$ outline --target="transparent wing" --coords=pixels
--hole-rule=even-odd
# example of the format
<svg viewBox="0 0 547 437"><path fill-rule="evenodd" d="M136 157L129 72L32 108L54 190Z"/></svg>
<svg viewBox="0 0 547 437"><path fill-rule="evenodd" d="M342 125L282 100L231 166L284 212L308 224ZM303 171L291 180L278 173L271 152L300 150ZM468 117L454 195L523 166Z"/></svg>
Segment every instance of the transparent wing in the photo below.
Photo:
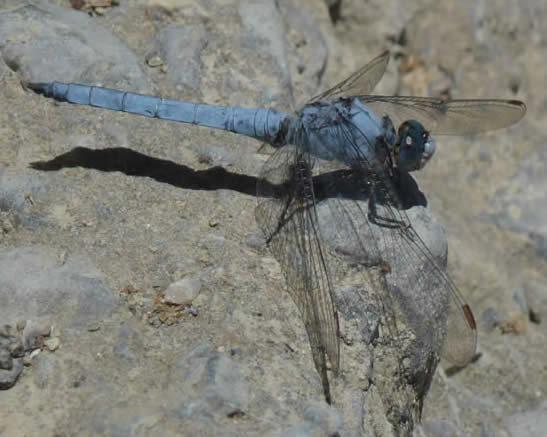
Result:
<svg viewBox="0 0 547 437"><path fill-rule="evenodd" d="M443 356L452 363L461 366L470 362L475 355L476 343L476 325L470 308L444 268L444 259L435 257L416 229L403 206L408 204L414 193L405 191L410 185L409 176L395 174L391 176L385 171L369 162L363 155L359 165L354 165L342 179L331 180L327 187L318 180L327 180L325 175L316 177L315 186L323 198L328 198L331 222L336 229L336 247L346 252L353 252L352 258L362 260L363 281L368 283L377 297L382 300L381 308L388 323L388 330L392 336L400 336L399 325L391 320L398 317L393 309L396 303L407 324L413 327L418 342L443 342ZM432 332L435 327L443 326L446 321L447 331ZM418 214L416 224L422 225L424 221ZM343 131L349 128L343 123L337 128ZM350 141L351 133L340 132ZM414 217L420 212L418 208L413 210Z"/></svg>
<svg viewBox="0 0 547 437"><path fill-rule="evenodd" d="M348 167L340 163L312 158L291 146L285 146L272 155L263 168L258 186L259 203L256 209L257 221L286 277L289 293L300 311L309 339L315 366L320 376L326 398L330 401L330 388L327 372L327 357L334 372L338 372L340 359L338 314L334 303L333 280L339 283L339 266L332 272L332 261L336 258L347 258L361 276L357 290L357 304L369 309L367 302L375 301L374 307L379 309L387 337L382 340L402 351L403 339L409 335L399 326L410 326L415 334L412 345L420 351L436 351L443 345L443 356L453 364L464 366L474 358L476 345L476 326L470 309L444 268L444 260L435 257L419 234L403 206L410 195L400 198L401 189L409 185L407 180L396 184L388 175L363 157L361 166ZM371 212L370 199L373 194L377 205ZM342 123L340 135L348 135ZM404 322L400 325L399 314L403 314Z"/></svg>
<svg viewBox="0 0 547 437"><path fill-rule="evenodd" d="M380 116L388 115L396 126L409 119L414 119L423 124L426 129L436 134L455 135L472 134L507 127L519 121L524 115L526 111L525 103L515 100L475 99L465 100L443 100L434 98L406 96L374 96L362 95L358 98Z"/></svg>
<svg viewBox="0 0 547 437"><path fill-rule="evenodd" d="M340 356L339 347L339 327L337 311L333 301L333 292L328 268L323 251L320 232L315 207L314 191L311 173L313 166L310 155L300 153L294 146L285 146L274 153L264 165L258 185L259 202L255 211L257 222L265 235L273 254L280 264L286 278L289 293L298 308L303 319L311 347L315 366L320 376L327 401L331 400L329 383L327 375L327 356L333 372L338 373Z"/></svg>
<svg viewBox="0 0 547 437"><path fill-rule="evenodd" d="M409 287L426 288L433 292L449 297L447 320L447 329L442 352L443 357L453 364L459 366L467 365L475 357L477 332L474 317L469 306L439 260L436 260L427 246L412 226L400 230L400 238L403 243L397 255L403 260L421 266L416 282ZM397 214L409 223L408 217L404 211L398 211Z"/></svg>
<svg viewBox="0 0 547 437"><path fill-rule="evenodd" d="M339 83L333 87L312 98L308 103L320 100L331 99L342 97L362 95L366 95L371 93L384 74L389 60L389 52L386 51L380 55Z"/></svg>
<svg viewBox="0 0 547 437"><path fill-rule="evenodd" d="M376 305L383 317L382 322L395 344L403 348L401 338L408 334L401 331L401 326L410 327L415 335L415 346L425 351L438 349L442 344L442 356L453 364L463 366L470 362L475 355L477 330L471 310L445 269L444 258L434 255L427 245L437 241L425 242L420 236L415 226L424 222L420 215L420 208L412 209L413 222L402 206L407 201L399 195L403 187L397 186L383 174L370 175L370 168L348 169L353 175L345 175L342 182L339 176L322 174L314 181L316 188L324 194L321 202L326 202L334 229L323 232L325 244L333 245L338 252L348 255L352 262L359 261L362 278L362 302L370 301L370 293L379 301ZM371 211L369 201L373 189L377 204L375 211ZM320 187L320 181L328 181L330 188ZM365 182L376 179L373 188ZM335 274L334 278L337 284L339 278Z"/></svg>
<svg viewBox="0 0 547 437"><path fill-rule="evenodd" d="M370 212L364 202L345 200L339 196L328 200L331 220L338 225L335 231L338 250L350 255L351 260L359 259L363 263L360 267L363 278L363 302L370 301L369 294L380 302L376 304L382 315L382 322L391 338L387 340L404 347L401 341L409 332L402 332L401 326L410 327L415 336L415 347L424 352L435 350L437 345L442 345L442 356L454 365L465 367L475 356L477 334L475 322L470 308L442 265L442 260L436 258L418 234L406 212L385 204L378 207L381 220L392 224L388 226L373 223L368 216ZM438 313L439 308L443 308L446 312ZM385 199L392 196L383 195Z"/></svg>

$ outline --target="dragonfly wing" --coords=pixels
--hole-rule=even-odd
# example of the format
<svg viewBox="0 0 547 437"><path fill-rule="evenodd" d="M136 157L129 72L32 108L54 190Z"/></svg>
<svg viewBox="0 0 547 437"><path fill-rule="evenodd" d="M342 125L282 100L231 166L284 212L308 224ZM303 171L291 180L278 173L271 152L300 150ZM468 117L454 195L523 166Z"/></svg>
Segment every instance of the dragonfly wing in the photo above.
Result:
<svg viewBox="0 0 547 437"><path fill-rule="evenodd" d="M401 261L419 267L416 272L408 277L408 286L411 295L419 295L419 290L427 290L431 293L435 293L434 299L445 296L449 298L446 319L447 330L443 341L442 356L454 365L465 366L475 357L477 334L475 321L469 306L445 269L444 262L433 255L427 244L421 238L413 225L398 230L401 245L397 251ZM397 211L395 215L401 217L410 224L407 214L403 211Z"/></svg>
<svg viewBox="0 0 547 437"><path fill-rule="evenodd" d="M470 309L445 269L445 251L439 248L434 253L428 248L438 244L438 232L432 235L423 224L429 222L420 208L413 209L414 220L410 219L405 209L409 195L401 190L410 186L410 181L396 172L393 177L377 166L372 167L364 155L360 165L354 165L344 177L319 184L320 180L327 181L326 175L316 177L315 190L328 200L331 226L323 226L325 242L336 247L339 252L351 253L351 259L362 265L361 271L364 282L369 284L372 293L378 296L389 334L404 337L396 320L399 314L415 333L417 341L429 344L431 350L442 348L442 355L456 365L464 366L474 357L476 345L476 326ZM428 234L431 238L426 243L419 234ZM342 130L348 129L342 122L338 128ZM321 160L317 160L316 167L320 167ZM419 233L416 226L423 226ZM352 138L347 131L345 137Z"/></svg>
<svg viewBox="0 0 547 437"><path fill-rule="evenodd" d="M423 223L428 223L427 216L421 206L414 207L407 213L401 206L403 202L399 195L400 188L387 179L381 180L384 176L376 174L374 188L366 184L370 179L368 170L361 173L354 168L352 177L346 179L346 188L338 181L334 192L326 194L331 226L323 226L324 243L360 265L362 284L361 288L366 295L362 297L362 301L370 301L370 294L377 301L376 306L383 318L382 322L393 342L403 349L403 340L407 334L401 326L409 327L414 334L419 348L425 351L442 351L442 356L455 365L463 366L470 362L475 355L477 331L471 310L445 269L444 251L439 247L436 239L441 231L433 225L424 228ZM378 203L372 212L367 202L373 189ZM336 283L340 281L339 276L335 275ZM435 253L428 247L436 247ZM322 193L329 193L324 187ZM425 241L420 234L427 236ZM327 180L324 174L321 179Z"/></svg>
<svg viewBox="0 0 547 437"><path fill-rule="evenodd" d="M363 95L358 98L380 116L387 115L391 118L396 127L404 121L414 119L423 124L425 128L433 133L445 135L455 135L472 134L507 127L519 121L524 115L526 111L525 103L515 100L478 99L462 100L446 100L426 97L402 96L375 96Z"/></svg>
<svg viewBox="0 0 547 437"><path fill-rule="evenodd" d="M389 60L389 52L385 51L380 55L339 83L333 87L312 98L308 103L320 100L332 99L342 97L360 95L366 95L371 93L384 74Z"/></svg>
<svg viewBox="0 0 547 437"><path fill-rule="evenodd" d="M295 147L288 145L276 151L265 164L258 183L259 202L255 211L257 222L268 242L274 256L280 264L286 278L289 293L298 308L303 319L311 347L315 366L320 376L327 401L331 400L329 383L327 375L327 356L334 374L338 373L340 356L339 347L339 327L337 311L333 301L333 293L328 266L323 251L321 236L316 213L312 177L313 162L309 154L299 153Z"/></svg>

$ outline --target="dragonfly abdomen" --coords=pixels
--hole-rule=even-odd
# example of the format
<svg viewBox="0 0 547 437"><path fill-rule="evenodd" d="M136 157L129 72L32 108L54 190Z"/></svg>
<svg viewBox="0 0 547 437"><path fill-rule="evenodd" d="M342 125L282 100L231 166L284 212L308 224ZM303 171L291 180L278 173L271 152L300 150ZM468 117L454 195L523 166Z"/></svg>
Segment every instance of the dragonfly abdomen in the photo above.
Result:
<svg viewBox="0 0 547 437"><path fill-rule="evenodd" d="M39 93L56 100L125 112L162 119L187 123L224 130L248 136L276 145L282 143L286 129L283 128L287 114L272 109L232 107L202 104L173 100L127 92L113 89L76 84L69 84L58 82L49 83L32 83L27 86Z"/></svg>

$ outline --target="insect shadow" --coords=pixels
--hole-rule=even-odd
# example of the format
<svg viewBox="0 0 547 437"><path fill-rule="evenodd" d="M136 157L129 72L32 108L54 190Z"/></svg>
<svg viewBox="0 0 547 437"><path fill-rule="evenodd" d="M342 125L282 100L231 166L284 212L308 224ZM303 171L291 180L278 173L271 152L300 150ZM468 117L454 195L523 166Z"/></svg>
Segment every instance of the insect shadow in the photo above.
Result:
<svg viewBox="0 0 547 437"><path fill-rule="evenodd" d="M204 190L208 191L222 189L226 189L250 195L256 196L257 177L231 172L219 166L201 170L197 170L170 160L156 158L124 147L93 149L82 147L77 147L46 161L37 161L30 163L30 167L42 171L56 171L66 168L80 167L107 172L120 172L129 176L146 177L184 189ZM313 182L316 201L325 200L332 197L368 201L371 193L361 189L354 189L364 185L360 179L367 175L348 169L329 172L314 176ZM427 206L427 201L414 179L409 173L395 172L392 182L399 196L400 208L407 209L417 206ZM284 186L271 184L267 191L274 197L283 194ZM375 202L382 204L388 200L380 192L375 194ZM262 180L262 184L268 183Z"/></svg>

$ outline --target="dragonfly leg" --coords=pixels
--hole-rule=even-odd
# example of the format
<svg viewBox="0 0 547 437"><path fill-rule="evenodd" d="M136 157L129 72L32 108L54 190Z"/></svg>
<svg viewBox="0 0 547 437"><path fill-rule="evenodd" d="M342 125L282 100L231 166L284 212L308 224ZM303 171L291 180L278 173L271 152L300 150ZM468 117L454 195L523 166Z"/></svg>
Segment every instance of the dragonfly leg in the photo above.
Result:
<svg viewBox="0 0 547 437"><path fill-rule="evenodd" d="M377 202L377 196L375 187L373 186L370 193L368 205L368 221L380 227L389 228L397 228L406 229L409 225L403 221L397 220L393 218L385 217L378 215Z"/></svg>

